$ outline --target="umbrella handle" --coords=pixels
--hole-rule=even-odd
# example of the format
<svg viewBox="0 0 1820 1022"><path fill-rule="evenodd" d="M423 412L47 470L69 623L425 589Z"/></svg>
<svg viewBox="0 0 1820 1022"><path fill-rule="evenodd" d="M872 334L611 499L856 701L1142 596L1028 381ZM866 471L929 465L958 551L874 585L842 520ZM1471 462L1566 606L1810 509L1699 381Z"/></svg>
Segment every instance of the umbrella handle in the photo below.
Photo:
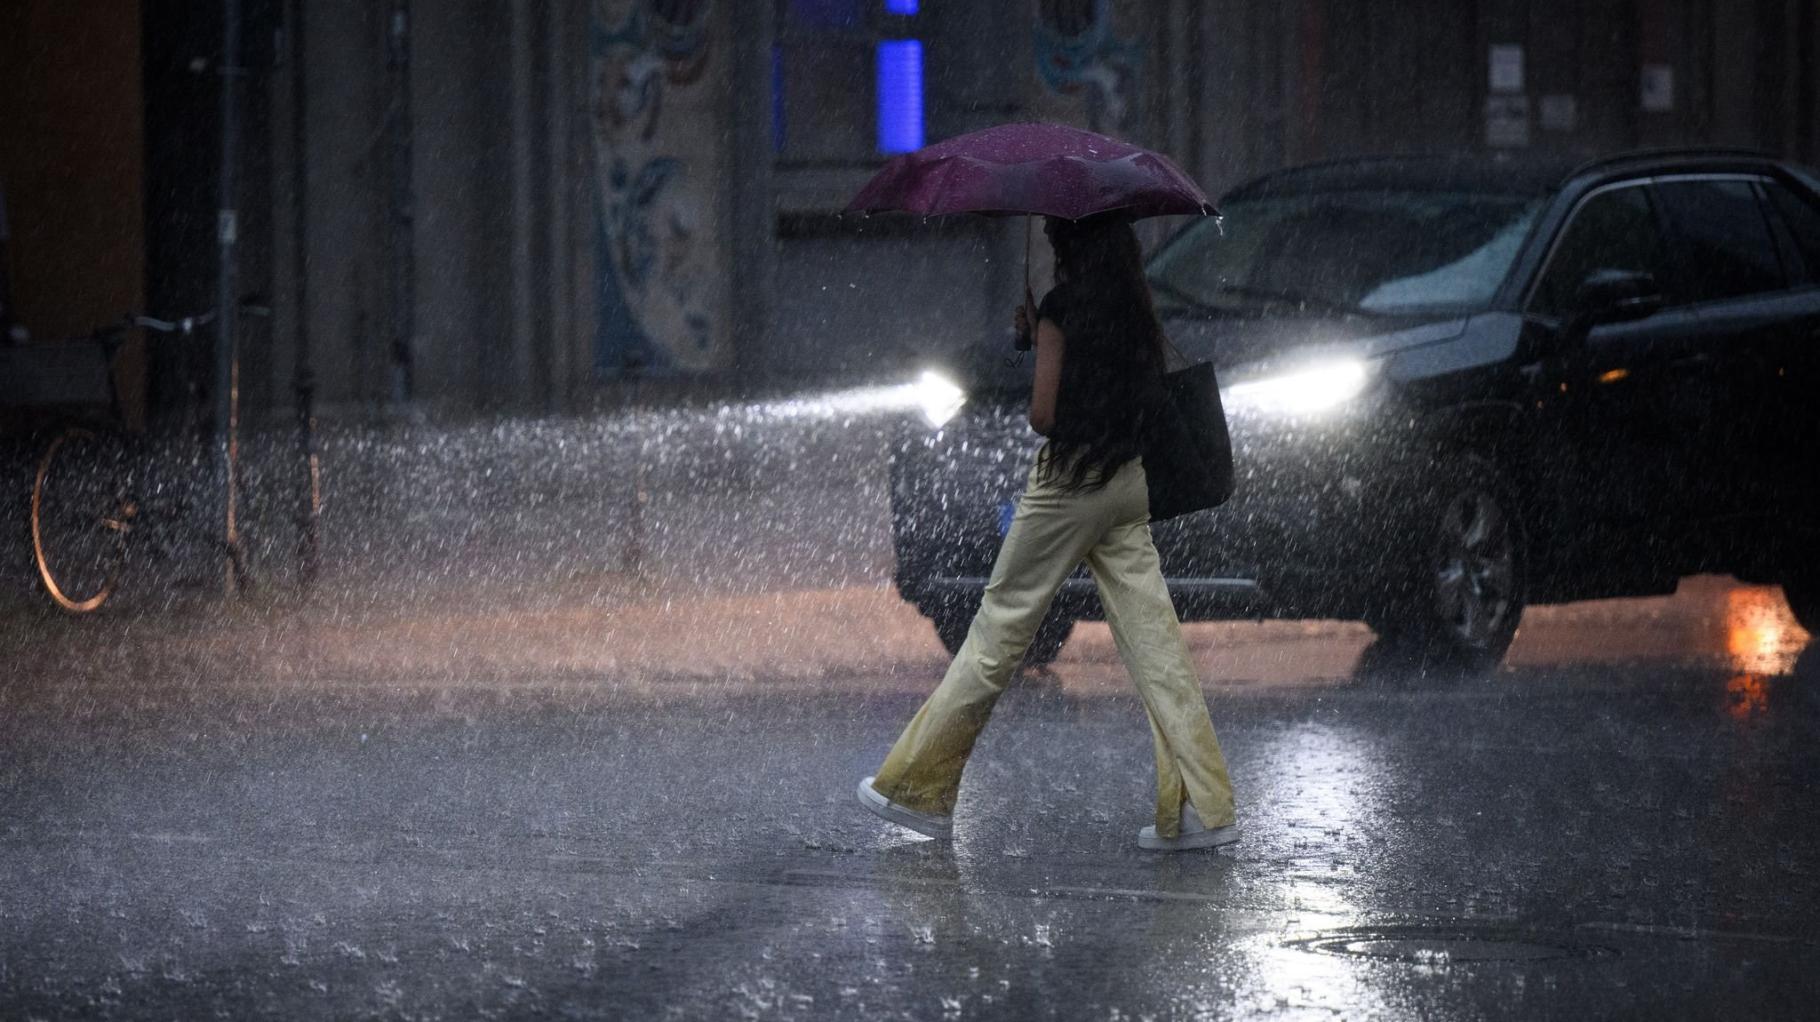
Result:
<svg viewBox="0 0 1820 1022"><path fill-rule="evenodd" d="M1036 325L1034 319L1035 309L1030 307L1033 303L1030 276L1031 238L1033 231L1034 216L1026 216L1026 233L1024 241L1024 281L1025 287L1021 302L1029 319L1029 331L1019 334L1015 341L1015 348L1020 352L1031 350L1033 343L1033 337Z"/></svg>
<svg viewBox="0 0 1820 1022"><path fill-rule="evenodd" d="M1024 278L1026 297L1031 293L1030 280L1030 263L1034 216L1026 215L1026 231L1024 249Z"/></svg>

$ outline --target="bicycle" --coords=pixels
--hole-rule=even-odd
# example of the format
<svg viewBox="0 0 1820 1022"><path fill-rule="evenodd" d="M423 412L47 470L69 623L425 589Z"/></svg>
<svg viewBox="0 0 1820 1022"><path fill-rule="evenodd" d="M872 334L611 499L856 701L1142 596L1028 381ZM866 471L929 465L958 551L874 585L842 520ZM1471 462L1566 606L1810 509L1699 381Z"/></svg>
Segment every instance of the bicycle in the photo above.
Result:
<svg viewBox="0 0 1820 1022"><path fill-rule="evenodd" d="M164 558L175 558L186 540L199 540L206 552L224 561L227 591L251 591L253 582L237 519L242 496L239 466L239 361L235 351L230 379L225 481L213 445L198 438L193 427L195 400L185 402L188 422L168 436L134 436L121 429L120 405L110 375L114 358L127 336L136 328L188 339L215 320L215 312L169 321L135 315L79 341L54 345L69 366L87 364L89 396L106 391L105 412L92 401L86 415L65 414L37 461L30 502L30 528L34 563L45 594L62 610L78 615L97 611L116 592L133 548L145 543ZM314 575L315 529L321 508L319 468L307 415L300 418L309 475L304 515L306 581ZM216 525L202 525L196 513L199 504L226 512ZM106 384L93 381L96 366L107 367Z"/></svg>

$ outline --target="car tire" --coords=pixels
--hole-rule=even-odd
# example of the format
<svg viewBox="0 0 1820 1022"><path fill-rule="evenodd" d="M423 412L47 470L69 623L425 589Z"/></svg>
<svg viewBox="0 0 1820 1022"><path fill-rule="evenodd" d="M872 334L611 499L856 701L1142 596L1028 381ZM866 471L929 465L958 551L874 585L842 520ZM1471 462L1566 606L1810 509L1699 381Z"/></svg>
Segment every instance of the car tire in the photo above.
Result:
<svg viewBox="0 0 1820 1022"><path fill-rule="evenodd" d="M1052 609L1039 627L1022 661L1023 666L1041 667L1055 661L1075 625L1074 616ZM957 654L966 638L973 619L973 614L950 611L937 615L933 620L938 637L951 656Z"/></svg>
<svg viewBox="0 0 1820 1022"><path fill-rule="evenodd" d="M1525 603L1528 547L1513 487L1493 462L1477 454L1463 454L1444 458L1431 482L1412 495L1406 535L1412 537L1390 579L1386 596L1363 615L1384 645L1408 662L1437 667L1488 669L1500 662L1515 636Z"/></svg>
<svg viewBox="0 0 1820 1022"><path fill-rule="evenodd" d="M1785 582L1783 586L1786 601L1797 622L1811 635L1820 637L1820 579L1809 577Z"/></svg>

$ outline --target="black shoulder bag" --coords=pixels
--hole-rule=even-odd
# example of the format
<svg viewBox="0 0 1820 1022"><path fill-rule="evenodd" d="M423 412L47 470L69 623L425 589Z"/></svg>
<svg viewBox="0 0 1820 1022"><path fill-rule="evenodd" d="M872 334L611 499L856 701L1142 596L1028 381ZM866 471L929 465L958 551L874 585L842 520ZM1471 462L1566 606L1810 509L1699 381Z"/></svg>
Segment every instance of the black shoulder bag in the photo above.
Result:
<svg viewBox="0 0 1820 1022"><path fill-rule="evenodd" d="M1201 362L1167 373L1164 378L1164 398L1141 455L1147 479L1151 521L1161 521L1221 505L1230 497L1234 487L1233 457L1216 374L1211 362ZM1178 358L1187 361L1177 349Z"/></svg>

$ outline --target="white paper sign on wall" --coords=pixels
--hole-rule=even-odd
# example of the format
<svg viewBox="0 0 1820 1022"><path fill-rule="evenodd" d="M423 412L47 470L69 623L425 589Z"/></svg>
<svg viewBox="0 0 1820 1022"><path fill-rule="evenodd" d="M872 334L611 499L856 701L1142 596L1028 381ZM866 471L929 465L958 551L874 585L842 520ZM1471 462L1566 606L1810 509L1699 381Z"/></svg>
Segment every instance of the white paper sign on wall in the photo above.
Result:
<svg viewBox="0 0 1820 1022"><path fill-rule="evenodd" d="M1519 93L1487 96L1485 112L1486 145L1493 148L1520 148L1530 145L1530 131L1528 97Z"/></svg>
<svg viewBox="0 0 1820 1022"><path fill-rule="evenodd" d="M1524 88L1524 48L1519 44L1494 44L1489 47L1489 90L1494 93L1522 92Z"/></svg>

